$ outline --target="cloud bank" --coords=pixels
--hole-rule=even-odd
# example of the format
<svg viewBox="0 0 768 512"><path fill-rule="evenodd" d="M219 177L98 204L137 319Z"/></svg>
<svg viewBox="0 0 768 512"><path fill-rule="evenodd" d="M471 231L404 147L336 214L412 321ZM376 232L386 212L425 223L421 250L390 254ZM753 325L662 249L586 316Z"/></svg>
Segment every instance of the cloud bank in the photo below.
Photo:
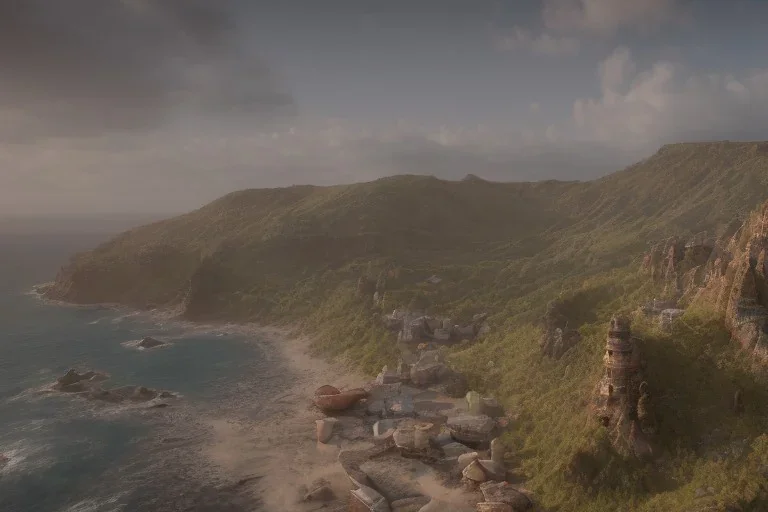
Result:
<svg viewBox="0 0 768 512"><path fill-rule="evenodd" d="M231 0L35 0L7 0L0 3L0 133L2 139L22 141L50 136L89 136L115 131L144 130L162 125L180 117L200 114L229 116L248 114L252 119L271 118L292 105L292 97L279 88L266 65L239 43L236 22L244 4Z"/></svg>

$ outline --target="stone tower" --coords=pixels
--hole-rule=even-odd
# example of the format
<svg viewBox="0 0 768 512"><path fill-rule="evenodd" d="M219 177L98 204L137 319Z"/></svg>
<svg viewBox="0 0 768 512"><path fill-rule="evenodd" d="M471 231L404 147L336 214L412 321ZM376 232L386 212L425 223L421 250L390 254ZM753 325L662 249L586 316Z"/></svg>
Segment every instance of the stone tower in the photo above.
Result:
<svg viewBox="0 0 768 512"><path fill-rule="evenodd" d="M641 381L640 368L641 356L637 341L631 334L630 320L622 316L616 316L611 320L603 359L605 370L599 385L598 408L598 414L606 426L617 414L633 416L639 395L639 385Z"/></svg>

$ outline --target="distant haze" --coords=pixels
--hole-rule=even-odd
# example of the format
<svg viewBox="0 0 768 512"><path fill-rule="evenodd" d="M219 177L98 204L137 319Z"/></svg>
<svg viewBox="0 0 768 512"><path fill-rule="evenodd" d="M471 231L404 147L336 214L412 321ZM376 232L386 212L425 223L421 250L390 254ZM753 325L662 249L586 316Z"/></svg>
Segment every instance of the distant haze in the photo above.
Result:
<svg viewBox="0 0 768 512"><path fill-rule="evenodd" d="M391 174L414 173L457 179L469 173L493 180L591 179L619 169L654 152L663 143L691 140L768 139L768 67L763 50L768 46L768 3L758 0L702 1L666 0L440 0L372 2L360 1L136 0L6 0L0 8L0 216L141 212L152 215L191 210L225 193L242 188L359 182Z"/></svg>

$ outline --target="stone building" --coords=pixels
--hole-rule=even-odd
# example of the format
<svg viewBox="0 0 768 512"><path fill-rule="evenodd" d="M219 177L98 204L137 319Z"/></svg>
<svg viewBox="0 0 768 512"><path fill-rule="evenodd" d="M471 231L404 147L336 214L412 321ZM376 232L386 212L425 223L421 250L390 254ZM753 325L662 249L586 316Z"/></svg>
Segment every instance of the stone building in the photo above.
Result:
<svg viewBox="0 0 768 512"><path fill-rule="evenodd" d="M632 337L630 320L622 316L616 316L611 320L603 359L604 365L604 374L598 386L597 413L604 425L608 426L617 415L627 415L631 417L634 413L639 395L639 386L642 381L640 348L637 339Z"/></svg>

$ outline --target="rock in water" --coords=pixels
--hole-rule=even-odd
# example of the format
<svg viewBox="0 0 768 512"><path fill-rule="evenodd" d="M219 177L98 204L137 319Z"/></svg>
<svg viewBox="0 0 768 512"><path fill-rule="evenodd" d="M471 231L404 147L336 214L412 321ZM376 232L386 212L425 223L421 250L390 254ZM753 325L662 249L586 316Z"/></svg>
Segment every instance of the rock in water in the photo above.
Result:
<svg viewBox="0 0 768 512"><path fill-rule="evenodd" d="M144 337L138 344L138 346L146 349L153 348L160 346L165 345L165 342L163 342L151 337Z"/></svg>
<svg viewBox="0 0 768 512"><path fill-rule="evenodd" d="M71 368L66 374L58 379L56 384L54 387L59 390L67 392L75 392L84 391L88 384L106 379L108 375L92 371L89 371L82 374Z"/></svg>

